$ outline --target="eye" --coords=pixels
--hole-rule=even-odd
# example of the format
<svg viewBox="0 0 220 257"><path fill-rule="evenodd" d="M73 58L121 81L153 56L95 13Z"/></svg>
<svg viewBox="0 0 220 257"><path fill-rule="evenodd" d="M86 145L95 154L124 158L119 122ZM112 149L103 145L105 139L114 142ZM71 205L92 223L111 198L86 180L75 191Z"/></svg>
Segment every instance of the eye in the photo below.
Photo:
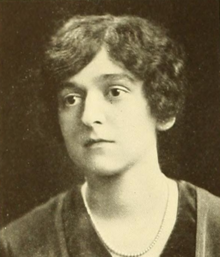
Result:
<svg viewBox="0 0 220 257"><path fill-rule="evenodd" d="M112 96L116 97L120 95L121 91L120 89L114 88L116 89L111 89L110 92Z"/></svg>
<svg viewBox="0 0 220 257"><path fill-rule="evenodd" d="M109 96L112 98L116 98L124 96L122 95L129 92L128 91L126 88L120 87L114 87L109 90Z"/></svg>
<svg viewBox="0 0 220 257"><path fill-rule="evenodd" d="M69 94L65 96L63 102L65 107L66 106L74 106L80 103L81 101L81 96L79 95L73 94Z"/></svg>

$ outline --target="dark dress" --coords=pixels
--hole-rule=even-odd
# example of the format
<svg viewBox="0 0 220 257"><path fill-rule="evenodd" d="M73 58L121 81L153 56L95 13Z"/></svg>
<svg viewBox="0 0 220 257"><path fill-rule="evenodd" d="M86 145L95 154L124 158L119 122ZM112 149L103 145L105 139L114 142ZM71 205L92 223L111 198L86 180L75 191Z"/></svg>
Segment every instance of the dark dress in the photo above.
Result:
<svg viewBox="0 0 220 257"><path fill-rule="evenodd" d="M79 253L84 252L85 256L111 256L104 247L93 228L81 197L78 189L77 191L73 190L71 193L70 191L64 201L63 217L64 223L64 232L66 239L68 251L70 256L81 256ZM180 256L192 257L195 256L196 228L196 192L194 188L189 188L183 187L181 183L178 183L179 193L179 199L177 219L175 226L161 257ZM80 235L73 233L72 228L76 228L75 231L80 231ZM75 210L79 207L78 212L69 212L69 210ZM74 195L78 195L75 199ZM77 215L79 211L80 215Z"/></svg>
<svg viewBox="0 0 220 257"><path fill-rule="evenodd" d="M51 200L47 203L37 208L27 215L11 224L2 230L1 235L1 248L0 256L5 257L11 256L20 257L104 257L110 257L111 256L105 248L98 237L92 226L84 205L79 188L76 188L66 193L62 194ZM187 257L220 256L220 249L219 245L220 239L220 222L219 218L220 210L220 200L216 197L203 190L183 181L178 182L179 193L178 214L176 223L169 239L160 257Z"/></svg>

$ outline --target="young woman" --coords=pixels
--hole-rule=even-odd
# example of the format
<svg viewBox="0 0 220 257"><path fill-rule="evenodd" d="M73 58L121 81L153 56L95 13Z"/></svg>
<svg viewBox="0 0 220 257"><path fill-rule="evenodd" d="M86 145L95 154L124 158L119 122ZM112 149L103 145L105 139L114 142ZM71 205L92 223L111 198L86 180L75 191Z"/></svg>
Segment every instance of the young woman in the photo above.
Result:
<svg viewBox="0 0 220 257"><path fill-rule="evenodd" d="M2 230L1 235L2 256L33 256L37 257L48 256L122 256L126 257L169 256L219 256L220 225L219 214L220 201L209 193L183 181L177 182L164 176L160 168L157 149L157 131L165 131L172 127L183 103L184 97L184 68L183 53L167 35L165 30L148 21L137 17L127 16L115 17L107 14L106 16L78 16L71 19L54 35L47 50L42 74L45 80L42 96L49 112L53 113L50 127L56 130L62 139L72 160L84 175L85 183L80 187L58 196Z"/></svg>

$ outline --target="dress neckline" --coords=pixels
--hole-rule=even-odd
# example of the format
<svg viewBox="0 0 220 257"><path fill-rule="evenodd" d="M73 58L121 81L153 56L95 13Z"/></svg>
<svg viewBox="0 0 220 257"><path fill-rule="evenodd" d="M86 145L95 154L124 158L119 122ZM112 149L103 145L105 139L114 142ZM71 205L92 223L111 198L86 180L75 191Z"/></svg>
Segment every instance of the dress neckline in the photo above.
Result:
<svg viewBox="0 0 220 257"><path fill-rule="evenodd" d="M98 257L111 257L110 253L105 248L101 242L92 225L91 224L89 216L84 205L79 186L69 191L65 197L62 212L62 219L64 230L64 234L69 256L70 257L76 256L79 257L89 257L93 256ZM196 189L189 184L183 181L177 181L179 194L178 199L177 219L173 230L160 257L182 256L191 257L195 256L196 224Z"/></svg>

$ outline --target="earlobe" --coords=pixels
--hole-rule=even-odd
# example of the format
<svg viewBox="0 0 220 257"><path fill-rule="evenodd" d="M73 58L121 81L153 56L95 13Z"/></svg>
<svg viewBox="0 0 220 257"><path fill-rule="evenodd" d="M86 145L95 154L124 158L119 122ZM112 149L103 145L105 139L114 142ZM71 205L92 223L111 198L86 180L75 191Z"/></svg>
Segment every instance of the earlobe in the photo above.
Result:
<svg viewBox="0 0 220 257"><path fill-rule="evenodd" d="M165 131L171 128L174 124L176 120L176 118L174 117L166 121L158 121L157 124L157 130L161 131Z"/></svg>

